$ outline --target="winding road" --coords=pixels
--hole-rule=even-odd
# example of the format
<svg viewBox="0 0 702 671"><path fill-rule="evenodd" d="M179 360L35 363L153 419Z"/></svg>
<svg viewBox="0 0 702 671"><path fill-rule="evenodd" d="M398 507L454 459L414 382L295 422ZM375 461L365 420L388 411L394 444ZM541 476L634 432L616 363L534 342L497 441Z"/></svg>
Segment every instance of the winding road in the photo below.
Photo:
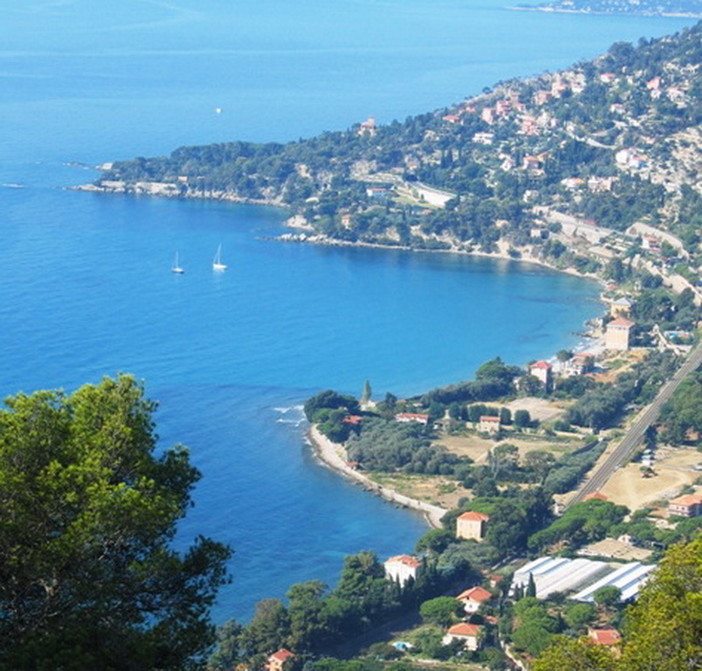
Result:
<svg viewBox="0 0 702 671"><path fill-rule="evenodd" d="M699 343L690 353L671 379L665 383L652 403L639 414L617 446L578 491L568 504L568 506L581 501L588 495L600 490L616 470L631 459L636 449L642 441L647 428L658 419L663 404L669 400L679 385L687 375L702 365L702 343Z"/></svg>

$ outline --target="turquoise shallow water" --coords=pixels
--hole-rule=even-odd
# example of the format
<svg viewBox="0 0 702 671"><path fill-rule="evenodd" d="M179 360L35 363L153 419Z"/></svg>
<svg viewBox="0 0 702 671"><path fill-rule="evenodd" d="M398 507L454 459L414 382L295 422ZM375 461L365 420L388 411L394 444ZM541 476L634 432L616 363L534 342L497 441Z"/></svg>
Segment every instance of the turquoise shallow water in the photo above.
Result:
<svg viewBox="0 0 702 671"><path fill-rule="evenodd" d="M163 443L185 442L205 476L195 492L196 505L182 525L179 544L200 532L232 543L234 583L222 592L215 616L247 618L258 598L283 595L290 583L312 577L333 581L345 554L372 547L383 555L410 550L425 527L421 519L365 494L314 463L304 442L299 404L315 391L330 386L357 394L368 377L377 393L409 394L470 376L479 363L498 354L517 364L575 343L584 320L599 313L596 285L534 267L443 255L302 246L269 241L280 229L282 214L278 210L209 203L103 197L63 190L62 186L91 180L95 172L63 164L71 160L85 163L164 152L182 144L235 138L286 139L347 125L373 112L382 122L449 103L505 77L556 68L598 52L614 39L662 34L687 23L682 20L607 19L505 11L493 0L478 4L372 1L282 3L277 0L184 2L29 1L2 12L0 64L0 392L56 387L69 388L123 370L145 379L149 394L161 402L157 420ZM229 271L213 276L209 263L221 242ZM168 271L176 249L187 272L179 278Z"/></svg>

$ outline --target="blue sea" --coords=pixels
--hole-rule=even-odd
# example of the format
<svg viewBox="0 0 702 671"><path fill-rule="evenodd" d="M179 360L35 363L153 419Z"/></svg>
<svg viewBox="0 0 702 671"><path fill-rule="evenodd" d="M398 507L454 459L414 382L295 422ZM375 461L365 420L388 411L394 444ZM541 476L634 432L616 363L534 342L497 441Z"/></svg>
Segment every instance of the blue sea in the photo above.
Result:
<svg viewBox="0 0 702 671"><path fill-rule="evenodd" d="M139 199L78 193L63 187L91 181L98 173L86 167L116 159L167 153L179 145L238 139L287 140L345 127L372 114L382 123L448 105L504 79L558 69L600 53L613 41L659 36L692 23L684 19L620 18L507 11L502 1L280 0L25 0L0 6L0 393L61 387L69 390L123 370L144 379L149 396L160 401L157 422L162 445L185 443L203 476L177 542L182 546L200 532L233 545L232 584L222 591L214 617L248 619L257 599L283 596L291 583L317 578L333 583L346 554L373 548L382 556L411 550L426 526L421 518L366 494L316 464L304 439L301 403L314 392L329 387L358 394L367 378L379 397L388 391L403 396L470 377L481 362L498 355L517 365L576 344L584 321L600 313L595 284L526 265L443 255L286 244L269 239L282 231L283 211L218 203ZM209 265L220 243L228 271L214 276ZM169 271L176 250L187 273L177 277Z"/></svg>

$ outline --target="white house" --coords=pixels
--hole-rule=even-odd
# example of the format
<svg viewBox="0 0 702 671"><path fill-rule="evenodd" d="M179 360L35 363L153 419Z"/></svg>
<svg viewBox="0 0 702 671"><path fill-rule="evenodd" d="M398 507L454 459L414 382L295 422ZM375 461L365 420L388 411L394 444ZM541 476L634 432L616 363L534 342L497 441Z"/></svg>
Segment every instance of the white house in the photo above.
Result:
<svg viewBox="0 0 702 671"><path fill-rule="evenodd" d="M385 574L388 579L396 581L403 585L411 578L416 580L421 570L422 564L416 557L407 555L400 555L389 558L384 564Z"/></svg>
<svg viewBox="0 0 702 671"><path fill-rule="evenodd" d="M475 651L479 649L481 644L482 625L470 624L462 622L452 626L447 631L442 640L442 644L447 645L455 641L461 641L466 649L471 651Z"/></svg>
<svg viewBox="0 0 702 671"><path fill-rule="evenodd" d="M478 611L481 606L492 598L492 594L486 589L480 586L477 586L464 591L455 598L463 605L464 609L467 614L472 614Z"/></svg>

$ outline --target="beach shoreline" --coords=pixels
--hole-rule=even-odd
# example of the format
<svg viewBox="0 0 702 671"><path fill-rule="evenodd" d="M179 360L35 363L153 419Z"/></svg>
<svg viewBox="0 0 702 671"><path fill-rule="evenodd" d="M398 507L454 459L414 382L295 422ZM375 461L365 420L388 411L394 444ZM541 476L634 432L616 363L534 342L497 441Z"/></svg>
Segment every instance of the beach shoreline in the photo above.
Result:
<svg viewBox="0 0 702 671"><path fill-rule="evenodd" d="M307 432L307 436L317 460L326 467L365 489L391 503L420 512L430 527L437 529L442 528L441 519L449 510L408 497L396 491L378 484L365 475L349 466L343 456L343 445L333 442L322 434L316 426L312 425Z"/></svg>
<svg viewBox="0 0 702 671"><path fill-rule="evenodd" d="M454 248L446 249L424 249L400 245L393 245L360 241L349 241L339 240L317 233L312 234L302 233L288 233L272 238L285 242L294 242L327 246L346 247L354 247L422 253L455 254L465 256L498 260L535 265L557 272L565 273L583 279L594 280L602 285L606 284L602 278L593 273L584 273L572 268L560 268L541 259L533 256L527 252L520 250L521 257L514 257L503 251L491 252L486 252ZM306 230L303 226L293 225L283 222L288 227Z"/></svg>

